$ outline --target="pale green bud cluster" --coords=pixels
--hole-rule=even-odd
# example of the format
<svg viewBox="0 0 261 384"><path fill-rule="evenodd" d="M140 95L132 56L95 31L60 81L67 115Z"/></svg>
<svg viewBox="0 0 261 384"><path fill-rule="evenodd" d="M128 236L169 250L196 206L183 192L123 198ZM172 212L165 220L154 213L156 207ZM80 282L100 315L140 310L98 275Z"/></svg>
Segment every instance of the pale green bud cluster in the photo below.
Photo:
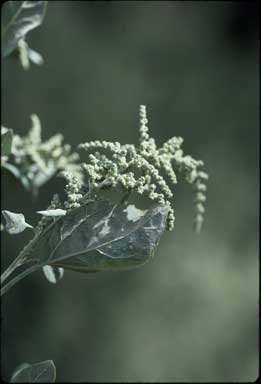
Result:
<svg viewBox="0 0 261 384"><path fill-rule="evenodd" d="M204 204L206 200L206 193L207 187L204 182L208 179L208 174L200 170L204 164L201 160L197 161L190 156L183 156L183 150L177 150L174 156L173 161L179 172L183 174L187 182L193 185L193 189L195 190L195 196L194 200L195 206L195 210L194 223L196 232L200 232L202 227L205 209Z"/></svg>
<svg viewBox="0 0 261 384"><path fill-rule="evenodd" d="M64 171L59 174L62 176L66 179L67 183L65 187L66 197L66 199L64 203L64 208L67 210L80 207L81 204L80 204L83 197L82 190L82 184L79 180L79 179L69 172Z"/></svg>
<svg viewBox="0 0 261 384"><path fill-rule="evenodd" d="M203 166L203 161L198 161L189 156L183 156L183 152L180 148L183 142L182 137L174 137L163 144L162 148L157 148L155 140L149 136L149 131L147 126L148 122L146 111L146 107L142 105L139 112L140 122L140 141L138 149L133 145L128 144L122 145L118 142L98 141L93 141L85 143L79 145L79 148L97 151L89 155L89 163L82 164L83 168L87 175L89 181L94 188L109 188L119 185L124 189L130 191L135 191L139 194L146 193L149 199L156 202L161 205L168 205L169 211L167 222L167 229L172 230L174 226L175 217L173 208L169 199L173 197L172 191L164 178L159 172L163 169L173 184L177 183L176 170L183 174L188 182L193 184L196 191L195 204L196 209L195 218L196 230L200 231L203 219L206 185L202 182L207 179L207 174L198 169ZM110 152L111 156L110 158L106 155L96 150L98 149Z"/></svg>

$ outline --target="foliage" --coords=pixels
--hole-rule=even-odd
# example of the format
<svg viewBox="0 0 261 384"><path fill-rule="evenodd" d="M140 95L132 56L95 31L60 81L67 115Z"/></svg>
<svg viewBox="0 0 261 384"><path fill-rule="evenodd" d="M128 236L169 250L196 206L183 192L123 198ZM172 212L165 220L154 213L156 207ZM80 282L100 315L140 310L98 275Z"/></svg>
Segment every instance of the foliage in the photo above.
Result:
<svg viewBox="0 0 261 384"><path fill-rule="evenodd" d="M57 134L46 141L43 142L41 135L42 130L39 117L34 113L31 117L32 124L31 128L26 136L21 137L17 134L13 135L12 146L12 150L7 162L6 160L2 166L17 177L22 184L27 190L37 194L39 188L43 185L58 172L65 169L69 170L73 174L81 178L81 168L78 162L80 156L76 153L71 151L71 146L68 144L63 144L63 135Z"/></svg>
<svg viewBox="0 0 261 384"><path fill-rule="evenodd" d="M27 228L33 228L31 225L25 222L25 218L23 214L12 213L12 212L5 210L3 210L2 213L6 221L6 225L5 228L8 233L12 235L15 234L17 234L22 232Z"/></svg>
<svg viewBox="0 0 261 384"><path fill-rule="evenodd" d="M24 69L28 69L30 65L30 60L36 64L42 64L43 60L40 54L31 49L26 42L25 39L28 33L29 32L42 24L46 11L47 1L7 1L3 4L1 22L1 40L2 44L1 53L2 57L6 57L16 50L18 51L21 63Z"/></svg>

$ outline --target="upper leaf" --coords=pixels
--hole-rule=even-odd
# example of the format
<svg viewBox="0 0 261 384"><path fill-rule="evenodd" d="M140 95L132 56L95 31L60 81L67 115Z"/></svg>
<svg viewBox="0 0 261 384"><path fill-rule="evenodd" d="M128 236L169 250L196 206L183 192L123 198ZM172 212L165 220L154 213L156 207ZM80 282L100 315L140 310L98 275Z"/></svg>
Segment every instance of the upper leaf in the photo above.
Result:
<svg viewBox="0 0 261 384"><path fill-rule="evenodd" d="M59 218L53 223L48 226L38 238L28 253L27 258L33 260L41 267L46 264L84 272L99 271L110 269L115 270L141 265L149 260L165 228L165 222L169 208L165 206L154 206L147 210L140 210L131 205L117 205L107 200L98 200L89 202Z"/></svg>
<svg viewBox="0 0 261 384"><path fill-rule="evenodd" d="M54 364L52 360L45 360L47 361L40 362L32 365L27 363L21 364L15 371L12 376L11 381L13 383L46 383L55 382L56 374L56 369Z"/></svg>
<svg viewBox="0 0 261 384"><path fill-rule="evenodd" d="M6 1L3 6L2 11L1 29L2 35L2 56L4 57L10 54L17 46L18 41L26 36L28 32L42 24L46 11L47 1Z"/></svg>

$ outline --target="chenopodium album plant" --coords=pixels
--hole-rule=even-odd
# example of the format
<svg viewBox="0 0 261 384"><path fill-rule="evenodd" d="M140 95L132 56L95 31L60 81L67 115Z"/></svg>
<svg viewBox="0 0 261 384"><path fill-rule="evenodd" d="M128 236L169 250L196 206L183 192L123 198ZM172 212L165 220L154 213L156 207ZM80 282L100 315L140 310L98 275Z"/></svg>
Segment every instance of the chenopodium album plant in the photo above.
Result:
<svg viewBox="0 0 261 384"><path fill-rule="evenodd" d="M182 147L183 139L175 136L158 148L153 138L149 135L147 115L145 106L140 106L140 141L138 146L105 141L92 141L80 144L78 150L89 152L89 163L83 162L78 152L72 152L69 144L63 144L63 136L58 134L42 142L40 118L35 114L31 115L32 125L27 135L21 137L6 127L1 127L1 167L12 173L26 189L36 195L40 187L56 175L64 177L66 183L64 195L54 194L48 207L36 213L42 216L35 226L26 222L24 214L2 210L6 225L0 227L11 235L16 235L27 229L33 231L33 237L1 276L1 296L15 284L29 274L41 268L49 281L54 284L64 276L64 269L86 272L96 272L108 270L117 271L142 265L152 257L162 235L165 230L173 230L175 221L173 199L173 187L181 175L195 190L195 207L194 222L196 232L200 232L203 222L207 174L202 170L203 162L183 153ZM26 41L28 32L42 24L46 11L47 1L6 1L2 9L1 27L2 57L18 56L23 69L29 69L30 62L40 65L44 62L39 53L31 49ZM11 382L55 382L56 368L51 359L33 364L23 363L16 368L11 378ZM119 198L106 197L106 193L115 190L122 193ZM144 196L147 203L145 210L140 203ZM135 196L137 203L130 202Z"/></svg>
<svg viewBox="0 0 261 384"><path fill-rule="evenodd" d="M200 232L203 220L207 174L201 170L204 162L193 159L190 155L184 156L181 147L183 139L175 136L158 149L153 138L149 136L147 115L145 106L140 106L140 142L138 148L130 144L122 145L118 142L92 141L78 145L79 149L94 152L89 154L89 163L81 163L81 178L68 171L62 171L61 175L66 181L64 200L56 193L46 210L37 212L43 216L33 229L34 235L31 241L26 245L2 280L3 281L18 267L25 268L1 288L2 295L18 281L37 269L49 266L45 271L50 280L54 282L63 275L63 269L87 272L95 272L107 270L120 270L141 265L150 259L164 231L174 229L174 209L171 203L173 193L164 176L167 176L172 184L177 184L177 173L183 175L186 181L191 184L195 190L195 230ZM23 215L3 210L6 221L6 230L11 234L20 232L31 225L26 223ZM146 210L129 203L131 194L146 195L151 204ZM124 195L116 204L112 199L104 198L101 190L110 190L119 186Z"/></svg>

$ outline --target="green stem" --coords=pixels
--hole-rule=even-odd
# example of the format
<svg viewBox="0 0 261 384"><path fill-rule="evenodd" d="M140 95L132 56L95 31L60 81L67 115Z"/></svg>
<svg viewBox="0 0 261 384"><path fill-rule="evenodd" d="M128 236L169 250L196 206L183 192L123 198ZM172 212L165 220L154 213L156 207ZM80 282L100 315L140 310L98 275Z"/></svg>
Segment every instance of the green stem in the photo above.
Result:
<svg viewBox="0 0 261 384"><path fill-rule="evenodd" d="M14 260L13 261L9 266L3 273L1 276L1 286L7 278L13 273L15 269L21 265L22 265L22 256L24 255L19 254L17 258Z"/></svg>
<svg viewBox="0 0 261 384"><path fill-rule="evenodd" d="M1 288L1 296L3 295L14 285L29 274L39 269L39 266L37 265L35 265L31 267L22 272L7 283L5 284L3 288Z"/></svg>

